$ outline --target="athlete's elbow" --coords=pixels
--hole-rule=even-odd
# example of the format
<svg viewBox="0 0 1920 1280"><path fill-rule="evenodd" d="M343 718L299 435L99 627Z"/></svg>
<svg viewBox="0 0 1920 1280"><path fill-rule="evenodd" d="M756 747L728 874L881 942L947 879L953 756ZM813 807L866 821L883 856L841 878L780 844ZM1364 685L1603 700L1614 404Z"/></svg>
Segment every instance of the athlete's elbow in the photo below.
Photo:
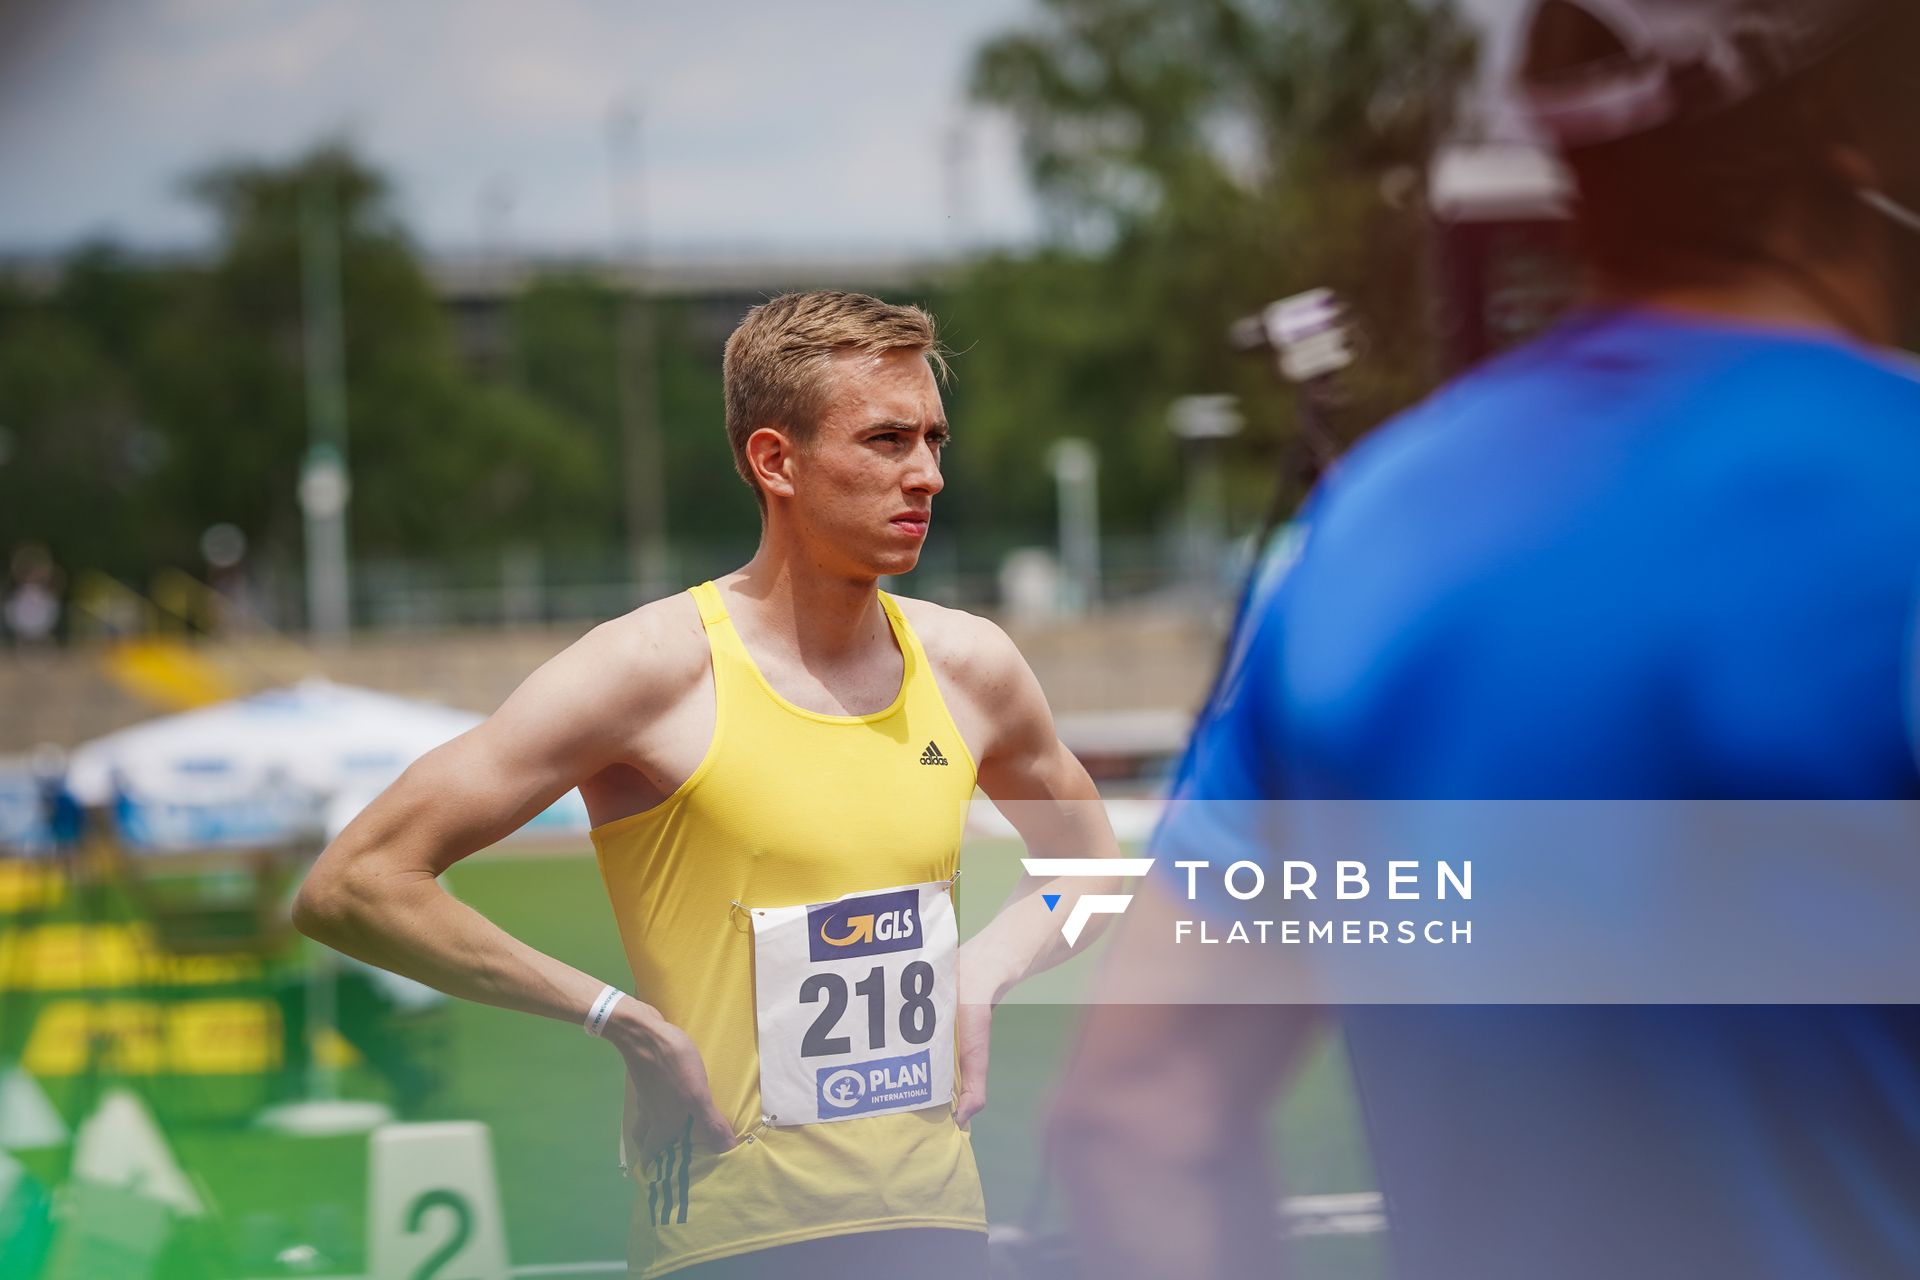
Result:
<svg viewBox="0 0 1920 1280"><path fill-rule="evenodd" d="M327 890L316 885L311 876L301 887L292 903L291 916L293 926L301 935L326 944L337 928L341 913L337 899Z"/></svg>
<svg viewBox="0 0 1920 1280"><path fill-rule="evenodd" d="M323 857L306 878L292 903L292 924L300 934L338 950L354 934L363 914L360 894L352 883L350 876L330 868Z"/></svg>

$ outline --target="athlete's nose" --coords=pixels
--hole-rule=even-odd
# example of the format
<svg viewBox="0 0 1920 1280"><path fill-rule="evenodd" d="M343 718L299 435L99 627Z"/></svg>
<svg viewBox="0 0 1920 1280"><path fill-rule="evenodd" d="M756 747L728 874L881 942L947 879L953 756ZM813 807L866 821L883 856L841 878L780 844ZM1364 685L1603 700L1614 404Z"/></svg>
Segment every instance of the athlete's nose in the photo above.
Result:
<svg viewBox="0 0 1920 1280"><path fill-rule="evenodd" d="M912 464L904 486L906 493L922 493L931 496L939 493L944 486L938 455L934 447L924 441L915 451Z"/></svg>

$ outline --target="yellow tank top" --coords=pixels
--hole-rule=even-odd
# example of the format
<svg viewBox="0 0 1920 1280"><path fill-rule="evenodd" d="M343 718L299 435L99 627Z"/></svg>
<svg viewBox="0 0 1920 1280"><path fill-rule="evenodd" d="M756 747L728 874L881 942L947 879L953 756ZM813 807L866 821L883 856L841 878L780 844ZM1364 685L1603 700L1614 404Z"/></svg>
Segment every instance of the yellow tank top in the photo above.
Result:
<svg viewBox="0 0 1920 1280"><path fill-rule="evenodd" d="M852 893L953 878L975 767L937 688L924 650L890 595L879 594L905 667L893 704L864 717L827 715L800 709L776 693L750 657L712 582L693 588L711 653L717 719L708 752L690 777L659 806L596 828L591 835L633 974L634 991L690 1036L703 1055L716 1104L746 1141L719 1155L682 1141L649 1168L634 1168L636 1201L629 1246L631 1274L651 1278L694 1263L818 1237L904 1226L985 1230L984 1202L969 1139L946 1106L788 1128L763 1125L759 1093L751 909L825 902Z"/></svg>

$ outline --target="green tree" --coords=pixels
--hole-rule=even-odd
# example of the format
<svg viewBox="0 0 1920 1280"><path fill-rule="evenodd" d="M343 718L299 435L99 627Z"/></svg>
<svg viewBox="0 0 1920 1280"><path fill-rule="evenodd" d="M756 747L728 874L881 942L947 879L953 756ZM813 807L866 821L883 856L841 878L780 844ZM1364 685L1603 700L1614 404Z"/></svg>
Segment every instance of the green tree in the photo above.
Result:
<svg viewBox="0 0 1920 1280"><path fill-rule="evenodd" d="M1233 0L1043 0L1035 24L992 40L975 58L972 89L979 102L1009 111L1020 129L1030 174L1048 216L1050 247L1031 257L991 260L973 273L951 304L952 334L965 355L967 423L990 467L1030 467L1052 437L1081 434L1102 444L1110 524L1148 526L1170 503L1179 472L1165 412L1176 395L1237 391L1255 428L1249 446L1270 452L1292 428L1292 406L1265 370L1227 350L1230 321L1290 292L1330 285L1350 302L1369 339L1369 354L1353 377L1350 423L1369 424L1423 392L1434 368L1426 294L1424 172L1435 141L1445 135L1477 53L1474 37L1450 4L1400 0L1302 0L1276 5ZM1264 467L1242 468L1243 503L1251 510L1272 482Z"/></svg>
<svg viewBox="0 0 1920 1280"><path fill-rule="evenodd" d="M668 513L670 537L682 555L750 553L758 529L755 503L735 474L725 434L721 374L721 339L697 315L702 303L668 296L647 301L654 308L658 407L669 486ZM588 428L613 477L623 448L617 373L620 298L607 284L572 274L538 278L512 303L510 329L520 383L530 397ZM619 564L624 544L624 514L616 496L603 511L602 533L610 564Z"/></svg>
<svg viewBox="0 0 1920 1280"><path fill-rule="evenodd" d="M0 425L8 445L0 470L0 550L25 540L46 542L70 569L101 568L139 582L162 564L200 569L198 538L207 525L228 521L243 528L259 560L291 567L300 563L303 536L295 489L308 440L301 260L302 207L320 191L334 212L339 230L354 555L494 559L505 546L540 542L561 549L603 545L618 519L616 469L595 423L570 405L475 381L460 364L449 320L400 224L385 180L344 147L326 144L289 164L232 163L208 170L188 186L217 216L216 250L205 266L170 268L135 262L106 247L89 247L68 258L50 295L0 295Z"/></svg>
<svg viewBox="0 0 1920 1280"><path fill-rule="evenodd" d="M289 166L235 164L198 176L192 188L220 217L222 252L183 304L187 323L171 326L161 398L169 424L191 447L178 450L176 503L200 518L236 519L237 509L276 545L293 546L300 518L293 495L307 434L302 358L301 225L303 204L319 189L335 214L340 236L354 551L358 555L484 553L524 539L594 539L595 519L612 497L591 432L578 421L507 389L476 386L458 363L448 319L395 215L385 181L342 147L328 144Z"/></svg>
<svg viewBox="0 0 1920 1280"><path fill-rule="evenodd" d="M0 554L24 541L48 543L60 562L126 571L145 566L142 546L167 539L166 520L153 501L153 478L167 463L169 442L144 409L139 391L149 335L164 313L175 281L169 273L135 267L110 248L94 244L75 253L64 271L61 289L49 298L16 293L0 297L0 429L6 444L0 463Z"/></svg>

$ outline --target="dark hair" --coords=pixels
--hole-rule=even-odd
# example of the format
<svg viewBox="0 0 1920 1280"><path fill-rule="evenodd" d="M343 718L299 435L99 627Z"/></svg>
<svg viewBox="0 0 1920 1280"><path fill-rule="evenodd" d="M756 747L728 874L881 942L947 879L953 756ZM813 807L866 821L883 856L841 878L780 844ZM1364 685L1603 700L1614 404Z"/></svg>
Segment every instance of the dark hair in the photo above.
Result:
<svg viewBox="0 0 1920 1280"><path fill-rule="evenodd" d="M1835 144L1852 140L1891 160L1920 134L1920 115L1907 64L1920 47L1919 7L1893 0L1869 31L1807 71L1779 82L1734 107L1616 141L1572 150L1565 155L1578 189L1580 239L1588 260L1610 278L1630 284L1667 283L1718 276L1729 269L1777 257L1771 245L1782 228L1794 230L1809 244L1822 244L1852 224L1862 207L1830 160ZM1577 6L1548 0L1531 31L1522 75L1546 81L1607 60L1630 57L1617 35ZM1689 97L1689 75L1681 71L1673 88L1682 103Z"/></svg>

